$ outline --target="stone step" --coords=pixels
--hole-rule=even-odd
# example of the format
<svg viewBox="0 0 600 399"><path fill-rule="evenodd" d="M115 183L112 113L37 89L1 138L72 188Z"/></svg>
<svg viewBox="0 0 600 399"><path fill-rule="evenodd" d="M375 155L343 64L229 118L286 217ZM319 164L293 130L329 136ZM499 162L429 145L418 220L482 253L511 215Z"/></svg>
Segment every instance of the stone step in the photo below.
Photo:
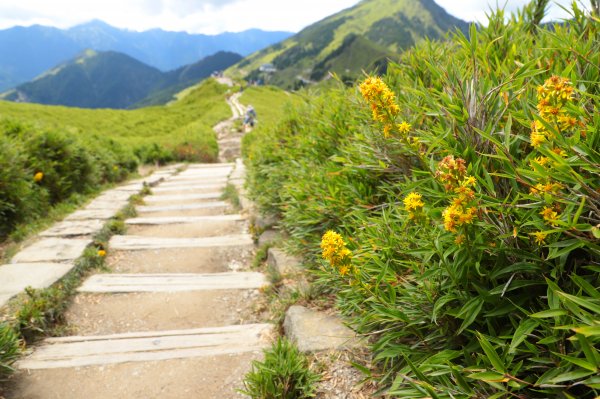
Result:
<svg viewBox="0 0 600 399"><path fill-rule="evenodd" d="M68 220L60 222L52 226L51 228L40 233L40 236L45 237L67 237L91 235L95 234L101 230L105 223L103 220L95 219L91 219L89 220Z"/></svg>
<svg viewBox="0 0 600 399"><path fill-rule="evenodd" d="M201 200L218 199L222 196L222 192L213 192L209 193L192 194L170 195L161 195L159 196L151 195L144 197L144 202L148 203L165 202L175 202L192 201Z"/></svg>
<svg viewBox="0 0 600 399"><path fill-rule="evenodd" d="M249 352L259 350L268 346L274 327L269 324L249 324L243 325L184 330L116 334L101 336L77 336L53 338L46 339L32 354L16 363L19 369L42 369L78 367L129 362L141 362L183 358L202 357Z"/></svg>
<svg viewBox="0 0 600 399"><path fill-rule="evenodd" d="M11 298L23 291L26 287L30 287L38 289L45 288L51 285L61 278L66 274L74 267L74 263L19 263L17 264L8 264L0 266L0 280L2 283L0 286L0 307L4 305Z"/></svg>
<svg viewBox="0 0 600 399"><path fill-rule="evenodd" d="M112 218L124 205L121 203L114 203L104 209L84 209L76 211L69 215L63 220L86 220L95 219L106 220Z"/></svg>
<svg viewBox="0 0 600 399"><path fill-rule="evenodd" d="M23 249L12 258L11 263L51 262L71 261L80 257L83 253L85 249L92 241L90 238L72 238L68 239L62 238L44 238Z"/></svg>
<svg viewBox="0 0 600 399"><path fill-rule="evenodd" d="M167 187L157 187L152 189L153 194L160 193L176 192L187 191L201 191L206 190L206 192L213 192L216 190L221 190L225 188L225 184L190 184L186 185Z"/></svg>
<svg viewBox="0 0 600 399"><path fill-rule="evenodd" d="M112 237L109 242L109 247L113 250L141 250L171 248L200 248L223 247L239 246L244 247L253 246L253 241L251 236L247 234L238 235L222 236L202 238L169 238L149 237L122 235L117 235Z"/></svg>
<svg viewBox="0 0 600 399"><path fill-rule="evenodd" d="M87 279L77 291L83 292L106 293L141 292L174 292L208 290L255 289L268 285L268 281L262 273L252 272L233 272L229 273L194 274L188 273L166 274L102 274L94 275Z"/></svg>
<svg viewBox="0 0 600 399"><path fill-rule="evenodd" d="M245 217L239 214L231 214L229 215L201 216L183 216L161 217L141 217L128 219L124 222L129 225L158 225L181 224L186 224L208 222L215 222L238 221L245 220Z"/></svg>
<svg viewBox="0 0 600 399"><path fill-rule="evenodd" d="M227 176L217 176L215 177L190 177L183 179L172 179L157 186L162 188L167 187L186 187L190 185L195 185L199 184L208 185L218 185L220 184L225 185L227 182Z"/></svg>
<svg viewBox="0 0 600 399"><path fill-rule="evenodd" d="M169 205L157 206L137 206L136 210L141 213L163 212L166 211L175 211L192 210L214 208L226 208L230 206L227 202L219 201L209 202L190 204Z"/></svg>

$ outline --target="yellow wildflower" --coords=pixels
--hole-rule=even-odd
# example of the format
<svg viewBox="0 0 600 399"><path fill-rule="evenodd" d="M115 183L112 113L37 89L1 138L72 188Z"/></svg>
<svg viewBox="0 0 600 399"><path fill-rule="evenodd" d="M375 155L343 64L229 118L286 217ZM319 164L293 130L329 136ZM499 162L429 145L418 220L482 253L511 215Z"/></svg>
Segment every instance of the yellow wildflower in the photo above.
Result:
<svg viewBox="0 0 600 399"><path fill-rule="evenodd" d="M372 111L373 120L384 123L389 122L393 122L393 119L399 114L400 109L396 102L396 98L394 94L381 78L377 77L369 77L362 82L359 86L359 89L363 97L369 104ZM390 127L388 130L387 134L389 134Z"/></svg>
<svg viewBox="0 0 600 399"><path fill-rule="evenodd" d="M331 230L329 230L323 235L321 243L322 255L323 259L326 259L333 267L342 266L348 264L352 255L352 252L346 248L346 244L341 235Z"/></svg>
<svg viewBox="0 0 600 399"><path fill-rule="evenodd" d="M35 182L39 182L43 179L44 175L42 172L36 172L34 176L34 180Z"/></svg>
<svg viewBox="0 0 600 399"><path fill-rule="evenodd" d="M97 255L100 257L105 257L106 255L106 251L104 249L100 249L99 251L98 249Z"/></svg>
<svg viewBox="0 0 600 399"><path fill-rule="evenodd" d="M540 214L546 222L553 226L557 226L558 218L558 213L551 208L549 207L544 207Z"/></svg>
<svg viewBox="0 0 600 399"><path fill-rule="evenodd" d="M532 233L532 234L534 237L535 242L540 245L545 243L545 238L546 238L548 234L544 232L540 231Z"/></svg>
<svg viewBox="0 0 600 399"><path fill-rule="evenodd" d="M408 123L405 121L403 121L403 122L397 125L398 129L400 132L405 134L409 132L412 126Z"/></svg>
<svg viewBox="0 0 600 399"><path fill-rule="evenodd" d="M414 192L411 192L405 197L403 201L405 206L405 210L410 211L408 212L416 211L424 207L425 204L422 200L422 195L418 193Z"/></svg>

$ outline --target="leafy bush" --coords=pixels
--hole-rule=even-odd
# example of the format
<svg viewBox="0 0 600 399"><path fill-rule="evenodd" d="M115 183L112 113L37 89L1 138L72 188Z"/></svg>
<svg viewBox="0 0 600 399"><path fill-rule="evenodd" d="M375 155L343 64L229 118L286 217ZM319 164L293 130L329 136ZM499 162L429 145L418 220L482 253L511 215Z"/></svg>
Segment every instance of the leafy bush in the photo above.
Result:
<svg viewBox="0 0 600 399"><path fill-rule="evenodd" d="M291 342L284 338L280 338L271 349L264 351L265 358L263 362L253 361L252 369L245 377L242 393L256 399L301 399L314 397L315 385L320 379L319 375L309 370L307 359Z"/></svg>
<svg viewBox="0 0 600 399"><path fill-rule="evenodd" d="M14 361L18 358L20 351L20 343L17 335L11 326L3 322L0 326L0 380L11 374L13 370L11 366Z"/></svg>
<svg viewBox="0 0 600 399"><path fill-rule="evenodd" d="M492 14L487 27L472 28L468 37L457 31L448 42L424 42L404 55L398 65L391 65L385 79L367 78L358 91L341 88L310 100L292 112L272 131L252 132L245 147L253 198L265 209L282 217L281 224L304 252L317 256L321 237L329 229L342 233L343 267L322 264L321 281L338 294L338 306L360 332L372 334L380 375L389 395L408 398L494 398L527 397L596 398L600 388L600 294L600 218L600 152L599 112L600 49L598 16L587 16L573 5L573 19L566 24L545 28L536 27L539 16L532 5L507 20L501 10Z"/></svg>

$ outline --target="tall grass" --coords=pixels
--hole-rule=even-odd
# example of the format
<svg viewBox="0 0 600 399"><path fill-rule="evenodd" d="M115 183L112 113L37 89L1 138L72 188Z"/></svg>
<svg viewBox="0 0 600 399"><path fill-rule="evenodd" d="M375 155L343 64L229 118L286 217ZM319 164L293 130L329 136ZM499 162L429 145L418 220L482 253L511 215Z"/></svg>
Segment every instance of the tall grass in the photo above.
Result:
<svg viewBox="0 0 600 399"><path fill-rule="evenodd" d="M323 284L338 295L338 306L358 331L371 335L378 375L388 395L407 398L596 398L600 391L600 244L600 161L599 102L600 63L599 16L586 14L573 5L571 20L565 24L539 28L539 11L534 3L507 19L502 10L491 13L487 27L472 28L468 36L456 31L447 42L424 42L403 56L382 80L373 76L350 90L339 87L290 111L274 129L251 133L246 150L253 198L266 210L277 213L296 246L315 258ZM341 242L329 248L332 234L325 235L326 258L336 251L344 266L335 268L318 259L320 238L330 229L342 234Z"/></svg>

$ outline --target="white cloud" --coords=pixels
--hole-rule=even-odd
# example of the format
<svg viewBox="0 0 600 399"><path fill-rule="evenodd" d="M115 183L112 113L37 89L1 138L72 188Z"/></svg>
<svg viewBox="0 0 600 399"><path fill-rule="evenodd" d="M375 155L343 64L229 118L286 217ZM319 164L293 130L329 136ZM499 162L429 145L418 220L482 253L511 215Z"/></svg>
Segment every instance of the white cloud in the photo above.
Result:
<svg viewBox="0 0 600 399"><path fill-rule="evenodd" d="M169 0L0 0L0 29L18 25L30 25L36 23L64 28L94 19L100 19L114 26L136 30L144 30L158 27L167 30L214 34L225 31L240 31L251 28L275 30L297 31L308 25L345 8L355 5L360 0ZM434 0L452 14L466 20L484 22L486 12L497 3L505 6L508 12L526 4L529 0ZM567 15L555 4L551 4L549 16L553 18L562 18ZM568 5L571 0L556 0L561 4Z"/></svg>

